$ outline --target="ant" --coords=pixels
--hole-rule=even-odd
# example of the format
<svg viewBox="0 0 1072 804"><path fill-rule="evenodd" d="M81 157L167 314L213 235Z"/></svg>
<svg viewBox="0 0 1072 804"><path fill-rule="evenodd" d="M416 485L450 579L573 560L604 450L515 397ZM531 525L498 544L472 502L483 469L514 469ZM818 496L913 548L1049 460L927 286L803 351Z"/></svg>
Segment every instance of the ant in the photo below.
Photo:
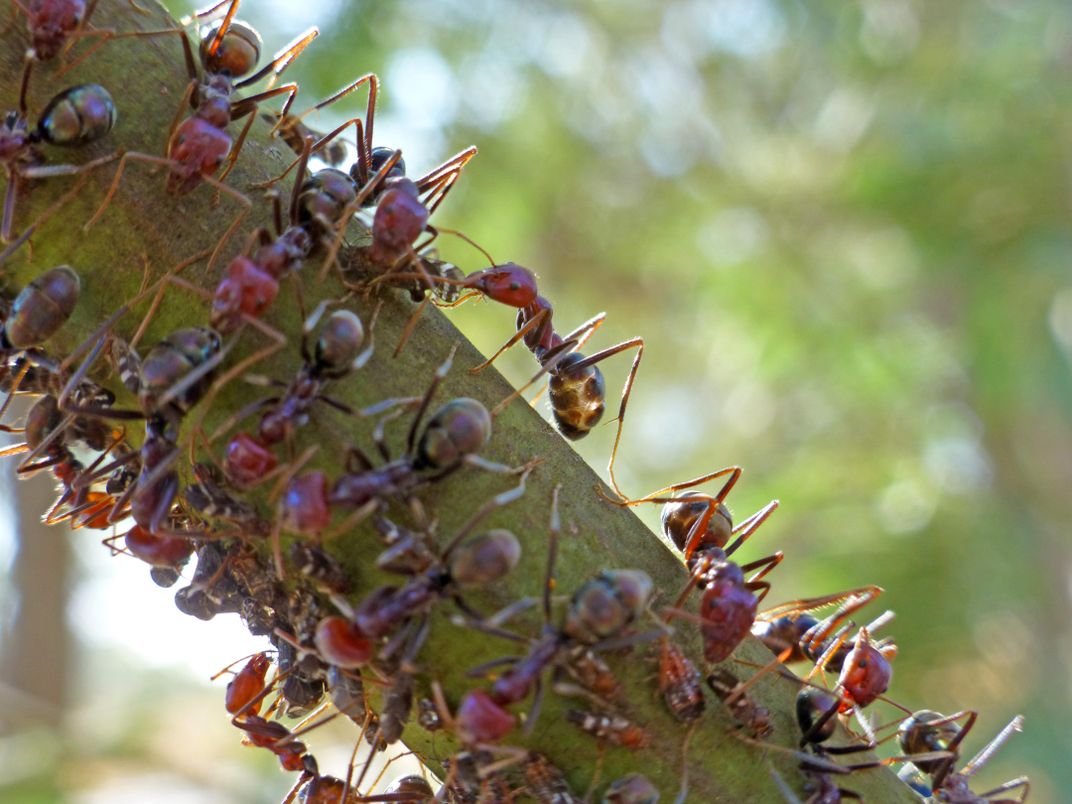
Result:
<svg viewBox="0 0 1072 804"><path fill-rule="evenodd" d="M752 632L774 652L791 649L786 662L810 660L816 667L812 674L829 669L840 672L851 648L846 639L853 626L851 622L841 627L852 614L882 594L882 588L871 585L829 595L784 603L759 613ZM868 633L872 634L894 617L892 611L887 611L866 626ZM837 603L841 604L831 615L820 621L810 612ZM886 639L875 644L889 658L895 650L892 640Z"/></svg>
<svg viewBox="0 0 1072 804"><path fill-rule="evenodd" d="M246 376L248 381L283 389L281 394L257 400L241 409L220 425L209 439L210 443L236 423L251 414L267 408L261 417L255 434L240 432L231 438L227 445L223 469L228 479L243 489L254 486L272 477L277 465L277 459L271 448L282 441L291 446L295 430L307 423L314 405L319 402L348 414L356 412L324 393L325 386L364 367L373 354L372 338L364 349L365 331L360 318L350 310L337 310L328 315L313 348L309 349L309 335L315 328L328 305L322 304L304 321L300 350L304 362L289 384L270 378Z"/></svg>
<svg viewBox="0 0 1072 804"><path fill-rule="evenodd" d="M25 182L49 177L81 174L120 158L118 153L94 159L81 165L65 164L44 164L45 159L37 146L41 143L67 148L81 147L100 140L113 129L116 118L115 104L107 90L99 84L86 84L70 87L52 98L41 113L35 126L31 132L27 116L26 85L30 74L24 73L18 110L7 112L0 126L0 163L8 180L0 226L0 240L7 243L12 241L16 202Z"/></svg>
<svg viewBox="0 0 1072 804"><path fill-rule="evenodd" d="M467 464L503 474L522 472L526 467L508 467L485 460L477 454L490 438L492 417L481 403L471 398L456 398L434 411L426 424L420 425L436 389L450 369L457 345L434 373L429 386L419 403L408 433L406 452L393 461L384 439L382 419L373 435L379 454L386 463L378 468L360 448L352 445L347 456L347 471L329 490L327 479L323 473L314 470L290 479L282 501L281 525L289 531L306 534L319 533L330 522L330 506L356 509L355 518L363 518L380 506L385 498L405 495L419 485L438 481ZM398 400L388 400L383 406L397 404Z"/></svg>
<svg viewBox="0 0 1072 804"><path fill-rule="evenodd" d="M359 629L371 639L382 639L419 616L418 624L413 630L421 637L413 639L418 649L424 635L427 612L439 599L450 598L465 612L472 615L472 611L460 596L460 589L485 586L500 579L515 567L520 557L521 549L516 537L508 530L496 529L469 536L480 522L493 511L521 498L531 466L523 472L518 486L494 497L483 505L449 540L441 551L430 555L431 561L419 571L411 573L413 578L403 587L385 586L374 590L355 608L352 618ZM397 651L397 642L391 641L381 653L381 658L388 659ZM396 546L391 549L392 553L398 550Z"/></svg>
<svg viewBox="0 0 1072 804"><path fill-rule="evenodd" d="M552 492L548 565L542 599L544 623L542 634L537 640L530 640L501 629L497 625L531 602L523 599L485 621L470 621L471 625L492 634L517 641L531 641L529 651L524 657L495 660L468 671L470 676L481 676L493 667L508 664L507 669L493 681L488 702L505 713L504 706L523 700L535 687L536 695L526 728L530 730L534 727L543 690L541 676L546 668L568 660L578 644L596 650L628 644L636 639L625 635L628 629L644 611L652 591L652 580L641 570L605 570L588 580L574 593L560 627L551 626L551 591L561 525L558 510L559 485Z"/></svg>
<svg viewBox="0 0 1072 804"><path fill-rule="evenodd" d="M1023 717L1017 715L974 757L959 770L955 769L961 743L969 733L977 718L977 712L969 710L946 716L931 710L919 710L902 722L898 731L898 742L906 754L921 752L948 752L948 757L925 760L918 757L911 761L920 771L930 776L930 785L922 794L938 800L971 804L990 802L997 804L1016 804L1026 799L1030 789L1029 778L1017 777L981 794L974 793L969 787L969 780L1014 733L1022 730ZM994 798L1017 789L1021 791L1017 798Z"/></svg>
<svg viewBox="0 0 1072 804"><path fill-rule="evenodd" d="M750 632L758 610L758 605L770 590L770 583L762 579L784 559L781 551L740 566L729 559L778 508L778 501L772 501L736 526L724 501L740 477L742 469L732 466L664 488L636 500L614 500L599 490L604 499L623 507L649 502L664 504L661 518L664 534L682 553L691 576L688 584L668 612L671 616L694 620L700 624L706 662L714 663L724 661ZM714 496L692 492L677 497L665 495L691 488L721 477L727 477L721 488ZM703 592L698 616L680 610L695 586Z"/></svg>

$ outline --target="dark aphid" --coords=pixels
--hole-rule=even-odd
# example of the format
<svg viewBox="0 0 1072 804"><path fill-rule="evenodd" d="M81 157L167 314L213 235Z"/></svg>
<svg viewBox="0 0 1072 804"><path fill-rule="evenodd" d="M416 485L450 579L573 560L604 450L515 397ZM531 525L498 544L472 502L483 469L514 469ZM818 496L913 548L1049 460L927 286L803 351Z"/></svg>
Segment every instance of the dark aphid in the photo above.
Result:
<svg viewBox="0 0 1072 804"><path fill-rule="evenodd" d="M138 396L142 410L148 416L162 415L176 421L200 400L211 384L213 377L213 370L204 370L220 352L222 343L219 333L209 327L190 327L173 332L147 353L146 357L138 363L134 352L128 354L135 359L126 363L127 369L123 379ZM181 381L185 381L185 387L179 392L174 391Z"/></svg>
<svg viewBox="0 0 1072 804"><path fill-rule="evenodd" d="M432 414L418 442L414 463L415 469L428 469L442 470L459 465L467 456L477 454L490 439L492 423L487 409L478 401L470 398L459 398L446 403Z"/></svg>
<svg viewBox="0 0 1072 804"><path fill-rule="evenodd" d="M69 319L80 296L81 282L77 273L70 266L63 265L50 269L34 279L16 297L6 320L3 325L2 342L4 348L10 350L21 350L40 345L52 337Z"/></svg>
<svg viewBox="0 0 1072 804"><path fill-rule="evenodd" d="M109 92L102 85L90 83L71 87L58 94L49 102L40 115L36 131L38 139L51 145L66 147L80 147L101 139L111 131L115 124L117 115L114 102Z"/></svg>
<svg viewBox="0 0 1072 804"><path fill-rule="evenodd" d="M653 584L649 576L641 570L607 570L585 582L573 595L563 625L563 633L570 638L587 643L594 643L620 634L641 616L653 590Z"/></svg>

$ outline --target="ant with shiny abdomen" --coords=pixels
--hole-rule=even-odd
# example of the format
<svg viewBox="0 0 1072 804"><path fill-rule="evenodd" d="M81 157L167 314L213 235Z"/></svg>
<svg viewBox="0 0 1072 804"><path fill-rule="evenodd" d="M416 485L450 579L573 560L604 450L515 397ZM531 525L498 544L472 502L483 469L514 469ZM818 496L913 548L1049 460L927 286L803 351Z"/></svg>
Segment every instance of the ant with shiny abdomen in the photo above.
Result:
<svg viewBox="0 0 1072 804"><path fill-rule="evenodd" d="M112 130L116 119L115 105L108 91L98 84L84 84L68 88L51 99L40 115L36 125L31 132L27 118L26 89L27 73L24 77L18 110L7 112L0 126L0 163L8 180L4 201L0 238L5 242L12 242L15 210L18 196L25 182L49 177L75 175L89 171L120 158L118 153L94 159L81 165L63 164L44 164L44 158L37 146L41 143L67 148L81 147L100 140Z"/></svg>
<svg viewBox="0 0 1072 804"><path fill-rule="evenodd" d="M504 665L508 666L492 683L487 705L499 707L505 714L504 707L522 700L535 689L533 705L525 727L530 730L534 727L543 693L542 676L545 669L568 662L577 655L572 650L580 645L595 651L631 644L647 635L627 635L628 630L645 609L652 591L652 582L645 572L637 570L606 570L586 581L574 594L560 626L551 625L551 593L558 538L561 527L558 511L558 487L553 490L549 527L550 535L547 571L541 600L544 624L541 636L533 640L502 629L501 624L534 601L523 599L485 620L469 620L466 624L500 637L530 644L525 657L495 660L470 670L469 676L484 676L489 670Z"/></svg>
<svg viewBox="0 0 1072 804"><path fill-rule="evenodd" d="M1018 804L1026 799L1030 789L1028 777L1017 777L983 793L975 794L969 787L969 780L1015 732L1022 731L1023 716L1016 716L981 750L959 770L955 769L960 745L976 722L977 712L963 711L948 716L929 710L919 710L901 723L898 732L898 740L902 750L907 754L922 752L948 753L945 758L923 759L918 756L911 761L919 771L930 776L930 784L920 791L922 795L945 801L963 802L967 804ZM1021 790L1017 798L995 798L1014 790Z"/></svg>

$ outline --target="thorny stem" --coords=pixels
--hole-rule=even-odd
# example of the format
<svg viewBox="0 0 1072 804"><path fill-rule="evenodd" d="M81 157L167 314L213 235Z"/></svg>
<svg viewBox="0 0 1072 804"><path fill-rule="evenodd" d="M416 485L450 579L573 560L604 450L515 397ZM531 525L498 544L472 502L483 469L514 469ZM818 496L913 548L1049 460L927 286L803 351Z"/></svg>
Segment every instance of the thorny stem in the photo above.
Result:
<svg viewBox="0 0 1072 804"><path fill-rule="evenodd" d="M164 193L164 171L137 162L129 164L113 203L88 235L82 231L113 177L108 165L89 173L86 188L40 228L3 268L3 279L17 290L48 267L67 262L80 273L84 291L72 318L48 348L61 356L83 343L117 307L192 255L214 248L241 208L206 185L179 199ZM678 589L688 577L680 561L628 510L607 504L592 491L599 478L534 410L518 399L497 418L485 458L515 467L540 456L523 498L489 515L484 525L510 528L523 544L522 562L508 580L466 600L486 613L542 591L552 485L561 483L562 534L556 588L565 594L602 568L633 567L647 571L658 589ZM119 121L111 135L77 155L83 161L120 150L162 155L168 126L187 85L182 51L174 35L123 39L107 43L61 80L47 63L35 69L28 96L31 119L60 88L93 80L109 88L117 100ZM436 395L440 402L456 396L476 397L490 409L513 391L494 369L471 377L467 370L483 359L440 312L429 305L401 356L389 355L414 307L402 293L386 292L376 332L377 352L366 367L332 385L332 396L357 410L389 398L419 396L454 343L462 341L454 366ZM803 779L789 753L762 751L734 737L731 721L714 700L687 748L689 801L781 801L783 796L769 766L799 792ZM638 660L645 648L635 648L632 658L609 657L626 688L627 714L646 728L651 744L637 751L611 747L603 751L603 783L638 769L647 774L669 801L681 782L681 752L688 730L669 716L655 691L653 662ZM439 679L452 706L479 681L466 677L467 669L513 652L517 648L484 632L451 624L449 605L434 616L431 634L417 661L424 666L417 694L427 696L431 679ZM531 738L518 728L507 741L539 749L563 769L576 792L588 788L600 752L594 741L565 721L565 710L577 704L548 694ZM220 257L228 260L255 225L270 226L271 205L249 187L280 173L293 156L279 140L268 140L270 125L258 118L226 183L248 194L254 209ZM442 533L450 533L514 480L467 468L422 493L423 502L440 520ZM338 477L348 440L368 449L371 423L329 410L298 434L295 454L316 445L310 465ZM302 319L291 293L281 293L265 321L287 337L287 347L254 370L286 380L298 369ZM180 472L189 479L188 448L195 423L207 434L261 391L238 380L221 389L209 411L195 410L183 430ZM368 525L338 538L330 544L359 589L368 590L378 582L371 567L381 544ZM173 286L144 333L150 345L175 328L209 320L205 299ZM753 695L771 710L777 744L794 747L799 736L792 713L796 686L775 674L757 684ZM3 108L15 108L27 39L24 20L0 33L0 90ZM159 30L176 25L161 9L136 14L128 2L102 0L92 20L96 28ZM16 210L17 233L71 188L73 179L60 177L30 183ZM870 801L912 801L915 797L886 768L854 774L844 783ZM305 267L301 291L307 307L344 295L336 273L315 282L316 264ZM435 757L430 736L411 721L404 741L434 768L450 741L437 737ZM210 291L219 279L219 267L209 276L204 261L185 267L182 277ZM268 345L263 334L247 328L228 365ZM763 665L771 654L751 638L737 651L740 658ZM128 339L140 323L146 303L117 322L115 332ZM694 628L681 627L678 638L696 660L700 655ZM368 321L375 302L352 298L346 302ZM270 517L266 483L251 496ZM106 381L125 406L132 404L114 376ZM534 618L512 627L537 636L540 623ZM405 425L388 427L397 454ZM119 555L133 573L145 566ZM221 703L218 729L230 729ZM93 370L102 379L103 359ZM349 65L362 71L376 65Z"/></svg>

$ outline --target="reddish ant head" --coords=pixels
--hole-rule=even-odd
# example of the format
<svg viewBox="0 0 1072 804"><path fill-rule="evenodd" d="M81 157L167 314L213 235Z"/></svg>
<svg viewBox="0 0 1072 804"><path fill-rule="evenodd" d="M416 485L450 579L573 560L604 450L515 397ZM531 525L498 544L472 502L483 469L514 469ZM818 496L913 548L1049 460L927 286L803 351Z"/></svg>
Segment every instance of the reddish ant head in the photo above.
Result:
<svg viewBox="0 0 1072 804"><path fill-rule="evenodd" d="M345 172L332 168L324 168L306 178L299 191L297 220L299 224L315 237L331 234L334 225L338 222L344 211L356 198L355 182Z"/></svg>
<svg viewBox="0 0 1072 804"><path fill-rule="evenodd" d="M176 163L171 167L166 182L166 191L175 195L183 195L189 193L199 185L204 175L212 175L217 171L230 151L233 140L222 128L201 117L195 116L184 119L175 131L168 149L168 157Z"/></svg>
<svg viewBox="0 0 1072 804"><path fill-rule="evenodd" d="M221 20L206 28L202 33L200 49L200 60L206 72L214 74L223 74L236 78L246 75L254 69L260 58L262 41L255 29L243 22L232 20L213 52L212 47L223 21Z"/></svg>
<svg viewBox="0 0 1072 804"><path fill-rule="evenodd" d="M429 211L419 199L416 187L410 180L404 178L380 195L372 229L373 245L373 259L380 261L393 260L403 255L415 242L424 230L430 216Z"/></svg>
<svg viewBox="0 0 1072 804"><path fill-rule="evenodd" d="M341 616L329 616L322 619L316 629L314 640L320 657L329 664L346 669L358 668L366 664L372 657L373 647L370 641L357 625Z"/></svg>
<svg viewBox="0 0 1072 804"><path fill-rule="evenodd" d="M746 584L740 566L730 562L717 564L708 574L699 612L704 621L701 627L706 661L714 663L724 661L750 632L756 616L758 601Z"/></svg>
<svg viewBox="0 0 1072 804"><path fill-rule="evenodd" d="M443 469L458 465L467 455L478 453L491 437L492 420L487 410L477 399L459 398L446 403L433 413L420 438L414 463L417 469L426 468Z"/></svg>
<svg viewBox="0 0 1072 804"><path fill-rule="evenodd" d="M699 492L688 492L681 495L678 501L665 504L662 510L661 519L663 532L680 551L685 552L690 532L696 524L708 511L711 504L711 498ZM700 548L712 546L724 548L731 538L733 526L731 513L724 504L718 503L715 511L711 515L705 530L691 545L690 552Z"/></svg>
<svg viewBox="0 0 1072 804"><path fill-rule="evenodd" d="M660 798L660 792L647 777L639 773L631 773L611 783L603 795L602 802L606 804L657 804Z"/></svg>
<svg viewBox="0 0 1072 804"><path fill-rule="evenodd" d="M538 301L536 276L528 269L511 262L477 271L468 275L465 280L464 287L479 291L498 303L518 308L526 308Z"/></svg>
<svg viewBox="0 0 1072 804"><path fill-rule="evenodd" d="M515 716L500 706L483 690L478 689L466 693L459 705L456 717L456 731L459 738L464 744L487 743L498 742L515 727Z"/></svg>
<svg viewBox="0 0 1072 804"><path fill-rule="evenodd" d="M283 499L282 526L288 531L306 534L317 534L329 524L331 515L328 503L328 483L325 473L318 471L311 471L294 478L289 483Z"/></svg>
<svg viewBox="0 0 1072 804"><path fill-rule="evenodd" d="M253 703L258 694L264 690L265 678L270 666L270 661L265 653L258 653L252 657L227 685L225 696L225 708L232 716L241 712L245 714L258 715L260 710L260 701Z"/></svg>
<svg viewBox="0 0 1072 804"><path fill-rule="evenodd" d="M241 325L243 314L255 318L260 318L275 299L279 288L277 279L245 256L236 256L229 265L227 275L217 287L214 297L210 322L212 326L224 335L234 332Z"/></svg>
<svg viewBox="0 0 1072 804"><path fill-rule="evenodd" d="M45 272L33 280L16 296L4 325L3 335L6 344L15 349L23 349L39 345L54 335L70 317L79 298L81 287L79 275L70 266L62 265Z"/></svg>
<svg viewBox="0 0 1072 804"><path fill-rule="evenodd" d="M137 558L155 567L167 567L179 570L187 561L194 551L194 544L190 539L154 535L140 525L136 525L124 535L125 546L129 552Z"/></svg>
<svg viewBox="0 0 1072 804"><path fill-rule="evenodd" d="M499 580L516 566L520 558L521 548L517 539L511 532L501 529L494 529L471 538L458 546L450 556L449 569L451 576L455 582L462 586L481 586Z"/></svg>
<svg viewBox="0 0 1072 804"><path fill-rule="evenodd" d="M642 614L652 591L653 585L649 576L641 570L614 570L602 572L582 585L573 596L563 626L563 631L571 637L587 643L593 643L619 634Z"/></svg>
<svg viewBox="0 0 1072 804"><path fill-rule="evenodd" d="M947 751L955 738L961 733L961 728L957 723L949 720L943 715L932 710L919 710L902 722L898 730L898 741L903 752L910 755L941 751ZM947 759L913 761L918 768L931 775L949 761Z"/></svg>
<svg viewBox="0 0 1072 804"><path fill-rule="evenodd" d="M39 60L46 61L56 57L72 32L79 28L84 19L86 6L84 0L52 0L48 2L38 0L28 4L29 8L28 27L31 34L34 57Z"/></svg>
<svg viewBox="0 0 1072 804"><path fill-rule="evenodd" d="M839 675L838 686L844 690L847 700L842 705L842 711L848 711L853 704L862 708L869 705L887 690L892 677L892 669L889 662L882 652L871 643L866 629L861 629Z"/></svg>
<svg viewBox="0 0 1072 804"><path fill-rule="evenodd" d="M364 340L364 329L360 318L350 310L337 310L330 315L321 331L315 347L314 361L319 368L330 371L345 370L359 354Z"/></svg>
<svg viewBox="0 0 1072 804"><path fill-rule="evenodd" d="M549 396L556 425L562 435L572 440L583 438L602 418L606 393L605 383L601 370L595 365L573 368L586 358L582 353L572 352L561 359L551 373L549 384Z"/></svg>
<svg viewBox="0 0 1072 804"><path fill-rule="evenodd" d="M228 477L237 487L249 487L274 469L277 464L277 458L270 449L255 438L244 432L240 432L228 443L223 467Z"/></svg>
<svg viewBox="0 0 1072 804"><path fill-rule="evenodd" d="M140 399L144 411L155 411L156 400L193 370L199 367L216 355L221 349L221 337L215 330L205 327L192 327L175 331L150 351L142 363ZM214 372L208 372L176 397L173 403L182 410L187 410L199 401L212 382Z"/></svg>
<svg viewBox="0 0 1072 804"><path fill-rule="evenodd" d="M796 715L799 726L803 734L809 734L816 723L833 710L839 707L839 700L830 692L812 687L804 687L798 693L796 700ZM819 744L825 742L834 735L836 728L836 719L832 717L827 717L822 726L808 739L811 744Z"/></svg>
<svg viewBox="0 0 1072 804"><path fill-rule="evenodd" d="M37 128L37 135L44 141L56 146L69 147L79 147L100 139L111 131L116 121L116 109L112 97L103 86L96 84L84 84L69 88L55 96L42 111Z"/></svg>

